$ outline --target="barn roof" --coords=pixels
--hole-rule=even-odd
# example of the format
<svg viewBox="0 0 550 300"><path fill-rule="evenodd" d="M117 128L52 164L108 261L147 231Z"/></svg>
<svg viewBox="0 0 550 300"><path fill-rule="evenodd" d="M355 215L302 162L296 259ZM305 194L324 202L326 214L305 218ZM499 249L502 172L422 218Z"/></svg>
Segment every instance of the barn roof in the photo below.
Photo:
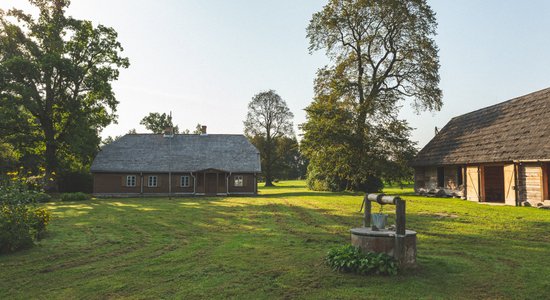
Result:
<svg viewBox="0 0 550 300"><path fill-rule="evenodd" d="M190 172L211 169L215 169L230 172L261 172L259 153L257 149L251 144L245 136L241 135L212 134L202 135L191 135L187 134L175 135L171 138L165 137L161 134L127 134L118 140L103 147L94 160L91 166L91 172L169 172Z"/></svg>
<svg viewBox="0 0 550 300"><path fill-rule="evenodd" d="M426 166L497 162L543 160L550 159L550 88L516 98L459 116L452 118L440 131L418 154L411 164L413 166Z"/></svg>

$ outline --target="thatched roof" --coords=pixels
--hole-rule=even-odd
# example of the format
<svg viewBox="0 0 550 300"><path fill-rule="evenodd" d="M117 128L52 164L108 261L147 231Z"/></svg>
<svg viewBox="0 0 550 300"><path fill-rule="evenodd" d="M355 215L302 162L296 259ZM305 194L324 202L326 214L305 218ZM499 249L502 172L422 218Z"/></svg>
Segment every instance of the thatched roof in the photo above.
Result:
<svg viewBox="0 0 550 300"><path fill-rule="evenodd" d="M211 169L215 169L230 172L261 172L259 153L257 149L251 144L245 136L239 135L210 134L206 135L175 135L171 138L167 138L160 134L127 134L118 140L105 146L97 155L91 167L91 172L169 172L190 172Z"/></svg>
<svg viewBox="0 0 550 300"><path fill-rule="evenodd" d="M450 165L459 164L499 162L541 160L550 159L550 89L545 89L533 93L459 116L453 118L440 131L418 154L410 165L417 166Z"/></svg>

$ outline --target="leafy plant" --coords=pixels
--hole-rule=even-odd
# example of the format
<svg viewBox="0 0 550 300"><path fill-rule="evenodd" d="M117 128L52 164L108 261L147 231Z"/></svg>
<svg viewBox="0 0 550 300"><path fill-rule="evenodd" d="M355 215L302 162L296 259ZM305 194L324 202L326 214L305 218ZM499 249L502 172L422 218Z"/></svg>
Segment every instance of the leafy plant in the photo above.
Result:
<svg viewBox="0 0 550 300"><path fill-rule="evenodd" d="M43 208L36 208L37 201L43 201L50 196L42 192L33 191L28 189L26 185L19 182L9 182L0 185L0 253L11 252L31 247L34 241L42 237L51 218L50 212Z"/></svg>
<svg viewBox="0 0 550 300"><path fill-rule="evenodd" d="M91 199L89 198L91 197L87 194L80 192L76 192L74 193L64 193L60 195L61 200L64 201L83 201Z"/></svg>
<svg viewBox="0 0 550 300"><path fill-rule="evenodd" d="M336 248L329 251L325 260L327 264L335 271L356 273L364 275L374 274L387 275L396 275L398 271L398 267L395 258L384 253L373 253L375 252L364 253L358 248L351 245L348 245Z"/></svg>

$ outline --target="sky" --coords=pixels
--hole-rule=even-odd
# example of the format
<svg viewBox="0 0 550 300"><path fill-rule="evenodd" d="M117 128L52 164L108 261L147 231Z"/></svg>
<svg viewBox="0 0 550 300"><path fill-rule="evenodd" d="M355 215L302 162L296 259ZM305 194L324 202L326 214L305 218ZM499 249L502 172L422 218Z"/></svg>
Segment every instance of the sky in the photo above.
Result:
<svg viewBox="0 0 550 300"><path fill-rule="evenodd" d="M257 92L273 89L285 100L294 115L295 131L299 134L298 124L305 122L304 108L311 104L316 70L329 63L323 52L309 53L305 30L313 13L322 9L328 0L230 0L158 0L154 1L134 0L73 0L67 14L79 19L86 19L115 29L124 48L123 54L130 58L131 67L121 71L120 78L113 85L119 104L117 109L118 123L107 127L100 133L103 137L121 135L134 128L139 132L148 132L138 122L150 112L172 112L174 122L181 129L194 129L197 123L208 125L208 133L242 133L248 104ZM412 138L421 148L434 136L434 127L443 127L452 117L542 89L550 86L550 37L550 1L542 0L521 1L493 0L429 1L439 23L435 39L440 51L440 87L443 92L443 107L441 111L416 114L408 103L403 103L400 115L413 127ZM15 7L30 11L26 0L1 0L0 9Z"/></svg>

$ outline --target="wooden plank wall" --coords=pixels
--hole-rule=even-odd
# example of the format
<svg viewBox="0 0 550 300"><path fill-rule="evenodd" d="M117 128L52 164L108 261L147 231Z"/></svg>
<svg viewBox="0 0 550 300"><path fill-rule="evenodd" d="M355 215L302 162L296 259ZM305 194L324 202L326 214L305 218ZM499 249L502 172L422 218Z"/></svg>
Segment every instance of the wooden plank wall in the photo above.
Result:
<svg viewBox="0 0 550 300"><path fill-rule="evenodd" d="M519 166L518 174L519 180L519 189L518 187L519 201L523 202L528 200L533 203L539 202L543 200L543 189L542 185L543 179L542 168L539 164L533 163L524 163Z"/></svg>

